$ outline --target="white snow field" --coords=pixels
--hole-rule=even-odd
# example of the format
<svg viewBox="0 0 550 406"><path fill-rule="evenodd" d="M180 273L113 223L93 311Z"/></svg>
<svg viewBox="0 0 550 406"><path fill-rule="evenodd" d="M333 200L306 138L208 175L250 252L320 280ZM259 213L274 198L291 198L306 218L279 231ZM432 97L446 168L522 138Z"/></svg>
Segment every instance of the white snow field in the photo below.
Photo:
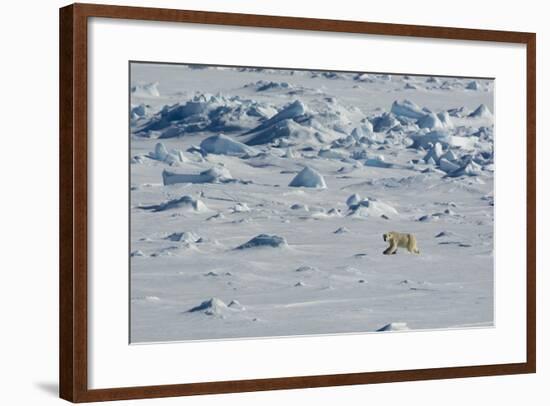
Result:
<svg viewBox="0 0 550 406"><path fill-rule="evenodd" d="M133 343L372 332L378 334L426 329L489 327L493 325L493 189L494 169L493 80L461 78L161 64L131 63L130 106L130 288L131 311L130 338ZM419 256L400 248L395 255L382 255L387 246L381 235L389 231L412 233L418 238Z"/></svg>

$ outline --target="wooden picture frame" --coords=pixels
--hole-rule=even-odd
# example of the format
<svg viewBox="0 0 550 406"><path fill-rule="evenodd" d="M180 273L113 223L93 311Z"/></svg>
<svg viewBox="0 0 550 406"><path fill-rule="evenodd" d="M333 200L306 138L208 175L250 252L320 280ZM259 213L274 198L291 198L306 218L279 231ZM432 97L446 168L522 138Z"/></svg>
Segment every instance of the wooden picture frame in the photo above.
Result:
<svg viewBox="0 0 550 406"><path fill-rule="evenodd" d="M470 377L532 373L536 372L536 244L536 103L536 35L531 33L361 22L193 11L84 4L74 4L60 9L60 210L60 348L60 397L73 402L101 401L286 389ZM527 167L523 168L527 181L527 207L526 218L528 243L525 268L527 284L526 347L526 362L521 363L424 369L258 379L101 389L88 389L88 248L87 244L88 220L88 110L88 19L94 17L114 19L138 20L208 24L242 27L273 28L348 33L526 44L527 95L526 102L527 122Z"/></svg>

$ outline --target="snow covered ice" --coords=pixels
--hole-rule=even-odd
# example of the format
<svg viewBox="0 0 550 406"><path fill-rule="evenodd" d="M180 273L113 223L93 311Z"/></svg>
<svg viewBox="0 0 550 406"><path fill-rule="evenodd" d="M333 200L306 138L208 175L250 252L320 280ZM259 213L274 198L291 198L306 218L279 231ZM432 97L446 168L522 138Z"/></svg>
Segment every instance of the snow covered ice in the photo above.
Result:
<svg viewBox="0 0 550 406"><path fill-rule="evenodd" d="M197 69L184 65L132 63L130 94L130 300L131 312L130 335L132 343L350 333L394 334L423 329L484 328L493 326L494 115L493 80L410 75L216 67ZM381 235L390 231L415 234L421 254L413 255L400 248L396 255L382 255L387 246Z"/></svg>

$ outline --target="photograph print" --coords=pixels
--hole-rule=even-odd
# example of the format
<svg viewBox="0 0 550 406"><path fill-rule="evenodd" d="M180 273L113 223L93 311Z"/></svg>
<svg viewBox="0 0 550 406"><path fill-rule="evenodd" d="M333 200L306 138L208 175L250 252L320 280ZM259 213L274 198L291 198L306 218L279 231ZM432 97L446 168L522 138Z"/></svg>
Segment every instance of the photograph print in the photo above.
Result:
<svg viewBox="0 0 550 406"><path fill-rule="evenodd" d="M222 66L130 61L129 95L130 343L278 337L444 329L491 328L494 322L494 79L440 76L433 72L420 75L302 69Z"/></svg>

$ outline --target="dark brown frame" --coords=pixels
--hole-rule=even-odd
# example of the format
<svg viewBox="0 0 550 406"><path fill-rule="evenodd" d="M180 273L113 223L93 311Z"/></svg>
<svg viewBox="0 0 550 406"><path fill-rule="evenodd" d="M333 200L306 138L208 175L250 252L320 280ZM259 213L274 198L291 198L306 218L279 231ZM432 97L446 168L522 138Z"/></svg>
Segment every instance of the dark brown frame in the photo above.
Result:
<svg viewBox="0 0 550 406"><path fill-rule="evenodd" d="M513 374L534 373L536 369L536 215L536 35L531 33L347 21L147 8L84 4L73 4L60 9L60 271L60 366L60 397L73 402L84 402L163 397L332 386ZM87 23L89 17L209 24L236 26L306 30L462 40L515 43L527 45L527 89L526 108L527 116L527 164L526 168L527 188L527 259L526 263L527 297L526 362L521 363L392 371L259 379L102 389L89 389L87 382L87 332L87 53Z"/></svg>

